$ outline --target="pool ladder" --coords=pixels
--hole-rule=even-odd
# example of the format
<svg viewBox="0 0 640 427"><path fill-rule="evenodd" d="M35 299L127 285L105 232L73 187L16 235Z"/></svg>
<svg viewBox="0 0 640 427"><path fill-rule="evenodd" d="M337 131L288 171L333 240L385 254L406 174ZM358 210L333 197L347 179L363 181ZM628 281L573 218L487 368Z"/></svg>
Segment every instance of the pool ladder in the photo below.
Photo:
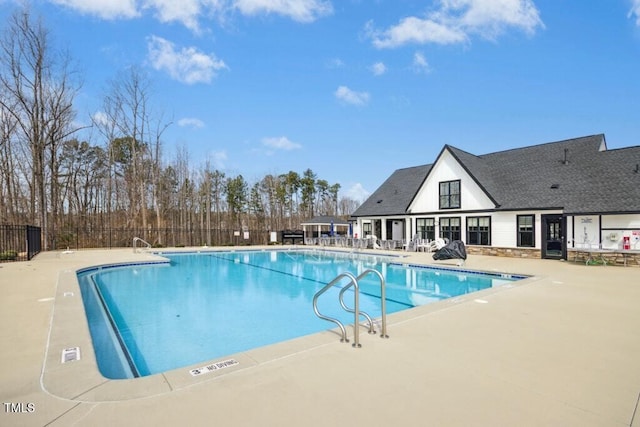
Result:
<svg viewBox="0 0 640 427"><path fill-rule="evenodd" d="M317 302L320 296L332 287L337 285L346 278L350 281L341 288L339 295L339 303L346 312L354 313L354 338L353 347L361 347L359 340L359 319L360 315L365 317L369 328L368 333L375 334L374 323L370 316L365 312L359 310L359 280L370 274L377 275L380 281L381 315L381 327L380 338L388 338L386 320L386 306L385 283L384 277L379 271L372 269L367 269L356 277L351 272L345 272L340 274L316 293L313 299L313 307L315 314L320 318L334 323L341 329L341 342L349 342L344 324L335 318L324 315L320 313L317 306ZM344 301L344 294L350 287L354 287L354 308L349 308Z"/></svg>
<svg viewBox="0 0 640 427"><path fill-rule="evenodd" d="M133 252L136 253L137 251L137 242L140 242L146 245L147 249L149 249L153 246L141 238L137 237L134 237L133 240Z"/></svg>

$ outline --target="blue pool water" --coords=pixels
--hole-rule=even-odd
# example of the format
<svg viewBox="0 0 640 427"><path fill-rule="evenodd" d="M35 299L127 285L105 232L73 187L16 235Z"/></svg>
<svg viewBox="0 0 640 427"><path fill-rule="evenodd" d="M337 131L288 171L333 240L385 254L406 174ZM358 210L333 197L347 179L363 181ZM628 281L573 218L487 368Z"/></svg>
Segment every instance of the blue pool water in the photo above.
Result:
<svg viewBox="0 0 640 427"><path fill-rule="evenodd" d="M312 300L315 293L340 273L350 272L356 275L369 268L377 269L386 280L387 314L436 301L496 286L521 278L402 265L397 258L314 251L279 251L210 252L194 254L163 254L171 263L88 269L77 273L99 368L105 377L114 379L149 375L333 328L334 324L318 318L313 312ZM360 309L374 318L380 317L380 281L375 275L369 275L360 282ZM339 287L333 287L318 300L321 313L340 319L344 324L353 324L353 315L344 311L338 303ZM344 299L352 305L353 293Z"/></svg>

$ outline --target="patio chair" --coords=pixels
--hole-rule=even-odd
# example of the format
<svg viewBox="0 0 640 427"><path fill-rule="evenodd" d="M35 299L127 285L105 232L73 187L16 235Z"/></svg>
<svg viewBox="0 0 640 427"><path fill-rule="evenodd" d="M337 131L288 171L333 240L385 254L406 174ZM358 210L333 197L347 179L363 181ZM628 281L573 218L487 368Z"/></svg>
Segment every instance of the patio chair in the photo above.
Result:
<svg viewBox="0 0 640 427"><path fill-rule="evenodd" d="M404 245L406 251L417 251L417 245L419 238L419 234L415 234L411 240Z"/></svg>
<svg viewBox="0 0 640 427"><path fill-rule="evenodd" d="M431 252L431 244L429 240L430 239L419 239L416 246L417 246L417 251Z"/></svg>
<svg viewBox="0 0 640 427"><path fill-rule="evenodd" d="M440 249L446 245L447 243L447 241L441 238L438 238L431 242L430 247L430 251L435 251Z"/></svg>

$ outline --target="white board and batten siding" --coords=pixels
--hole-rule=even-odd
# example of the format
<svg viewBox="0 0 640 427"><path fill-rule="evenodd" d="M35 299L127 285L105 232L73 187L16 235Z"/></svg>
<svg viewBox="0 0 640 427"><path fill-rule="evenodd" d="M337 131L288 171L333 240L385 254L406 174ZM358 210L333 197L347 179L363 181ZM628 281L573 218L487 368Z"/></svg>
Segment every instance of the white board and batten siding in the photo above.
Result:
<svg viewBox="0 0 640 427"><path fill-rule="evenodd" d="M491 216L491 246L513 248L517 248L517 215L535 215L535 248L540 249L542 237L541 214L560 213L560 212L523 211L493 212L495 205L484 191L449 152L445 150L434 165L428 178L418 192L409 209L416 217L420 217L419 212L440 212L434 217L460 216L462 220L461 238L466 241L466 216ZM461 209L440 210L439 203L439 182L460 180L461 186ZM457 214L457 211L476 211L472 214ZM484 209L487 213L481 213Z"/></svg>
<svg viewBox="0 0 640 427"><path fill-rule="evenodd" d="M460 180L461 184L461 209L466 210L489 210L495 207L493 203L485 193L471 177L467 173L451 154L446 149L433 167L426 181L418 192L409 209L410 212L434 212L439 210L439 196L440 192L439 187L440 182L449 181ZM446 216L448 212L454 213L456 209L449 210L451 211L442 211L441 215Z"/></svg>

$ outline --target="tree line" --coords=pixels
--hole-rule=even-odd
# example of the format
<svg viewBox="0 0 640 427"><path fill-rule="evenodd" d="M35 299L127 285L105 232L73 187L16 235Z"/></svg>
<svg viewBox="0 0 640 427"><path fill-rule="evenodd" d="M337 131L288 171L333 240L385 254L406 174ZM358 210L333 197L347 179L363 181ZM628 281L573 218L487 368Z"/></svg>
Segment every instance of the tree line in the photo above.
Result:
<svg viewBox="0 0 640 427"><path fill-rule="evenodd" d="M196 235L197 244L218 244L233 243L231 231L243 230L266 231L298 228L303 221L317 215L349 216L357 207L357 201L339 196L340 184L321 179L310 169L275 175L269 174L254 182L247 181L241 174L229 175L208 163L192 165L187 148L181 147L169 160L163 152L163 134L172 123L153 105L152 82L140 67L131 67L121 72L108 83L99 113L93 115L89 127L78 126L74 101L81 87L81 78L68 54L52 45L52 37L41 21L26 8L16 11L4 25L0 45L0 224L32 224L42 227L44 250L69 246L78 232L101 237L106 230L119 229L132 238L134 233L144 232L144 238L159 246L193 243L177 236ZM98 237L89 246L105 246ZM90 138L82 138L79 134L89 134Z"/></svg>

